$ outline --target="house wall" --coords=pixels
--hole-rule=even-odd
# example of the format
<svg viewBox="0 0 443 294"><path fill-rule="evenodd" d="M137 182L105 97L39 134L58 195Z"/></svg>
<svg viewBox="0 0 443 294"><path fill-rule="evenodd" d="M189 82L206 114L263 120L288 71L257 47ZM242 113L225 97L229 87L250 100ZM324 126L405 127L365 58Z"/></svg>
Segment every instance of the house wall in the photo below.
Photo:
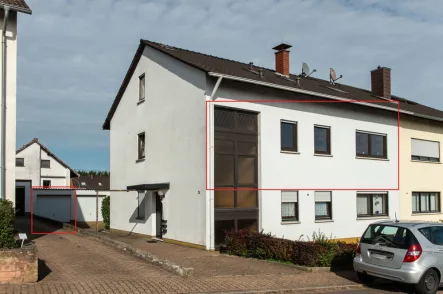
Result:
<svg viewBox="0 0 443 294"><path fill-rule="evenodd" d="M338 238L359 237L367 225L380 218L367 218L357 220L356 205L356 194L359 190L398 189L398 159L397 155L398 141L397 113L392 113L360 107L342 103L295 103L237 102L240 100L299 99L314 99L312 97L264 88L253 87L247 84L223 81L217 92L216 99L213 104L258 112L259 128L259 187L263 189L273 189L277 191L263 191L259 194L260 222L259 228L276 235L296 240L302 235L311 237L313 231L319 229L328 235L332 234ZM387 160L372 160L356 158L355 134L356 130L387 134ZM317 189L353 189L349 191L333 191L333 222L321 223L315 222L315 215L313 193ZM306 190L299 192L300 198L299 206L300 216L300 223L282 225L281 220L281 189ZM280 152L280 120L296 121L298 125L298 154ZM314 156L314 124L331 127L331 148L332 156ZM399 214L399 206L398 191L389 191L389 218ZM216 100L238 100L234 103L223 103ZM213 150L213 139L209 139L209 149ZM208 161L213 164L213 154L212 154ZM213 213L208 211L208 218L213 217ZM212 200L214 193L208 193Z"/></svg>
<svg viewBox="0 0 443 294"><path fill-rule="evenodd" d="M442 178L443 172L442 158L443 128L443 123L421 119L403 115L401 118L401 133L400 137L401 143L400 159L401 157L400 168L400 215L401 219L417 220L438 221L443 218L442 211L442 204L440 203L440 213L428 213L412 214L412 192L438 192L443 193L443 182ZM436 163L424 162L415 162L411 160L411 138L440 142L440 162Z"/></svg>
<svg viewBox="0 0 443 294"><path fill-rule="evenodd" d="M7 79L6 92L7 90L6 99L7 102L6 127L6 198L14 203L15 203L15 163L16 141L16 86L17 64L17 13L14 11L10 11L6 36L7 36ZM3 23L3 15L1 12L0 23ZM0 125L2 121L0 110ZM0 28L0 35L2 32L2 28ZM0 81L2 78L0 70ZM0 55L2 50L0 45ZM0 59L0 66L2 61ZM0 138L0 145L1 143L1 136Z"/></svg>
<svg viewBox="0 0 443 294"><path fill-rule="evenodd" d="M32 185L36 186L40 185L40 146L35 143L15 155L15 158L24 158L24 167L16 167L16 180L32 180Z"/></svg>
<svg viewBox="0 0 443 294"><path fill-rule="evenodd" d="M41 160L50 160L50 168L41 168L41 180L40 185L43 185L43 180L51 180L51 186L70 186L70 170L61 164L51 156L47 154L44 150L41 150Z"/></svg>
<svg viewBox="0 0 443 294"><path fill-rule="evenodd" d="M130 185L170 182L170 189L166 193L163 202L163 213L168 225L164 238L201 245L206 243L205 190L205 110L204 105L205 77L203 73L151 48L146 48L113 117L110 129L110 162L111 174L110 178L111 190L124 189ZM111 192L111 229L123 230L148 235L155 235L155 199L147 192L146 209L146 220L137 220L137 192L132 192ZM137 134L142 132L146 133L146 159L137 163ZM139 75L146 74L146 101L138 105L138 91Z"/></svg>

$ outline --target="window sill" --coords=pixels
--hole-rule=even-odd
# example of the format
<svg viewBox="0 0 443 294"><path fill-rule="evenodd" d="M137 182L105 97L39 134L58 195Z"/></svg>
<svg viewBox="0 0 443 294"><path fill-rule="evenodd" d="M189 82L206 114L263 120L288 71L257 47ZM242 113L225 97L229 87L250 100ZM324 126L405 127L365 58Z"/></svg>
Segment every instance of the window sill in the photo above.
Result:
<svg viewBox="0 0 443 294"><path fill-rule="evenodd" d="M366 157L356 156L356 159L372 160L385 161L389 161L389 159L385 158L368 157Z"/></svg>
<svg viewBox="0 0 443 294"><path fill-rule="evenodd" d="M419 212L415 213L412 213L411 216L415 216L430 215L442 215L442 213L440 212Z"/></svg>
<svg viewBox="0 0 443 294"><path fill-rule="evenodd" d="M302 222L298 221L282 221L281 224L282 225L296 224L300 224Z"/></svg>
<svg viewBox="0 0 443 294"><path fill-rule="evenodd" d="M411 160L411 162L425 163L432 164L443 164L440 162L425 161L415 160Z"/></svg>
<svg viewBox="0 0 443 294"><path fill-rule="evenodd" d="M137 103L137 105L139 105L145 102L145 99L141 99L143 100L139 100Z"/></svg>
<svg viewBox="0 0 443 294"><path fill-rule="evenodd" d="M138 159L137 158L136 163L144 162L146 160L143 158L142 159Z"/></svg>
<svg viewBox="0 0 443 294"><path fill-rule="evenodd" d="M314 156L325 157L333 157L333 155L329 154L314 153Z"/></svg>
<svg viewBox="0 0 443 294"><path fill-rule="evenodd" d="M390 219L390 217L388 216L370 216L366 217L357 217L357 220L365 220L380 219Z"/></svg>
<svg viewBox="0 0 443 294"><path fill-rule="evenodd" d="M320 220L315 220L315 223L323 223L334 222L334 220L330 219L323 219L325 220L318 219Z"/></svg>
<svg viewBox="0 0 443 294"><path fill-rule="evenodd" d="M291 151L281 150L281 153L294 154L300 154L300 152L296 151Z"/></svg>

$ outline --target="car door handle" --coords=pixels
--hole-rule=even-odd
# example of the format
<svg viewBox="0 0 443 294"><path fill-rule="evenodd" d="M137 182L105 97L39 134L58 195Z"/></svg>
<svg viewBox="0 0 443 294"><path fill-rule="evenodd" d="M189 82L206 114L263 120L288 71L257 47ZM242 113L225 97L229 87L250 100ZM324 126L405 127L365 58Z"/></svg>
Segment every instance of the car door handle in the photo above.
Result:
<svg viewBox="0 0 443 294"><path fill-rule="evenodd" d="M443 252L443 248L438 248L440 249L436 249L438 250L436 251Z"/></svg>

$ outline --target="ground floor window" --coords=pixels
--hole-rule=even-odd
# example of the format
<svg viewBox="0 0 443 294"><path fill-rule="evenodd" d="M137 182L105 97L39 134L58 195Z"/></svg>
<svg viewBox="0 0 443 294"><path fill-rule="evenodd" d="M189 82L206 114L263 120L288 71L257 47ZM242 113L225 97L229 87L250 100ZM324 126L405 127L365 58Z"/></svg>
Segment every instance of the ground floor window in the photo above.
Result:
<svg viewBox="0 0 443 294"><path fill-rule="evenodd" d="M440 193L436 192L412 192L412 212L415 213L423 213L440 212Z"/></svg>
<svg viewBox="0 0 443 294"><path fill-rule="evenodd" d="M281 194L281 210L282 220L283 222L288 221L297 221L299 220L298 213L298 192L296 191L282 191Z"/></svg>
<svg viewBox="0 0 443 294"><path fill-rule="evenodd" d="M357 193L357 217L383 216L388 215L388 193Z"/></svg>
<svg viewBox="0 0 443 294"><path fill-rule="evenodd" d="M51 181L49 180L43 180L43 187L50 187L51 185Z"/></svg>
<svg viewBox="0 0 443 294"><path fill-rule="evenodd" d="M332 219L332 198L331 191L316 191L314 195L315 199L315 219L318 220L325 220Z"/></svg>

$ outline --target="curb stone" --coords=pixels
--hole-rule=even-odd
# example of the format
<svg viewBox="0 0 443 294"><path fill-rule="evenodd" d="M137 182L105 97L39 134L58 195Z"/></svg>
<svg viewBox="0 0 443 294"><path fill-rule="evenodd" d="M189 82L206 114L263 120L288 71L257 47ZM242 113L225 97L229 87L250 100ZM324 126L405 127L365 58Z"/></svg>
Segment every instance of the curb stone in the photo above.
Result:
<svg viewBox="0 0 443 294"><path fill-rule="evenodd" d="M141 258L149 262L160 266L164 269L168 271L183 277L192 277L194 269L190 268L183 267L165 259L162 259L148 252L135 247L128 244L111 238L107 236L103 236L83 229L77 228L77 232L87 236L93 237L93 238L103 242L108 245L112 246L121 250L129 253L134 256ZM73 231L75 227L67 223L63 223L63 228L69 230Z"/></svg>
<svg viewBox="0 0 443 294"><path fill-rule="evenodd" d="M344 290L357 290L367 288L363 285L359 284L350 284L346 285L326 286L309 287L295 288L290 289L270 290L242 290L238 291L216 292L207 292L201 294L224 294L228 293L237 294L264 293L323 293L318 291L331 290L331 291Z"/></svg>

